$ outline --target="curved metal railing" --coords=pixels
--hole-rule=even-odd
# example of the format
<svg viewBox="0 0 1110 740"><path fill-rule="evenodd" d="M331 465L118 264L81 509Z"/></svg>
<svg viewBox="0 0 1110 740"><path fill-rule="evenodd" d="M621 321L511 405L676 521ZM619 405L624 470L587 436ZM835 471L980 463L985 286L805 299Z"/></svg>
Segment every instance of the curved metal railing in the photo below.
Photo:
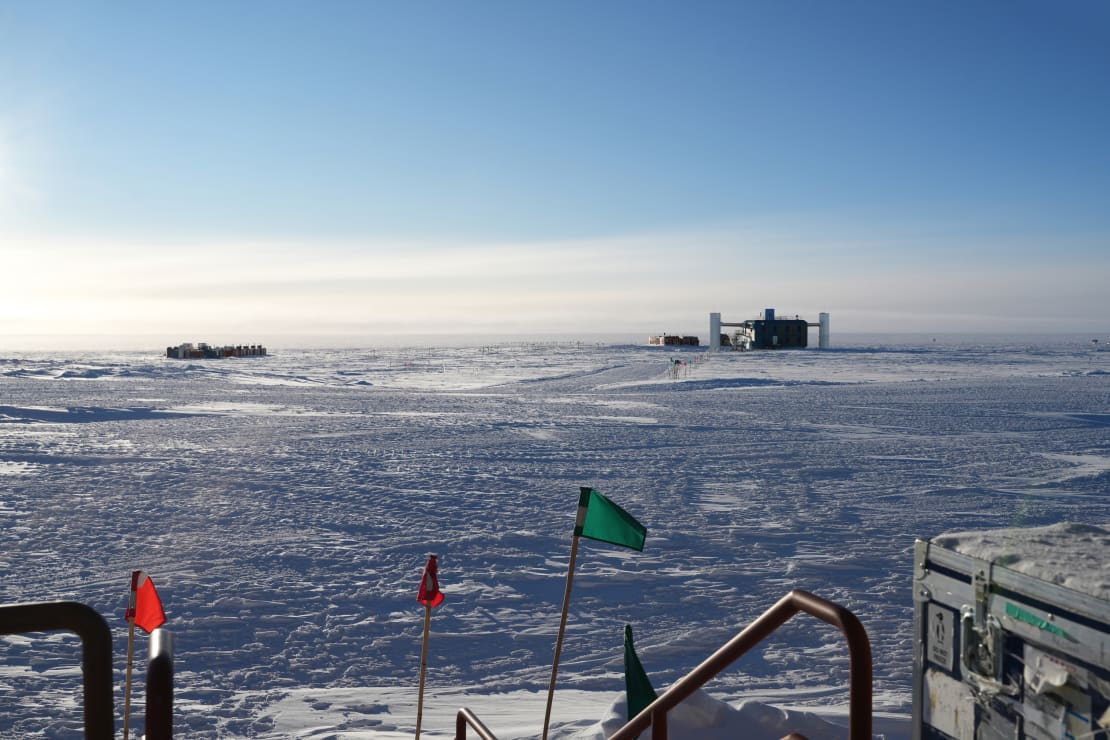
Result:
<svg viewBox="0 0 1110 740"><path fill-rule="evenodd" d="M870 644L863 626L855 616L845 608L802 590L793 590L760 617L691 672L674 684L662 695L619 730L608 740L632 740L650 726L653 740L667 740L667 714L690 695L734 662L800 611L804 611L839 628L847 640L850 659L850 697L849 740L870 740L872 727L872 666Z"/></svg>
<svg viewBox="0 0 1110 740"><path fill-rule="evenodd" d="M0 634L20 634L44 631L72 631L82 639L83 703L86 740L112 739L114 733L113 682L110 629L100 614L88 606L77 602L61 601L0 606Z"/></svg>
<svg viewBox="0 0 1110 740"><path fill-rule="evenodd" d="M667 740L667 715L670 711L799 612L803 611L839 628L845 637L849 648L850 674L849 740L870 740L872 728L872 661L869 639L860 621L847 609L804 590L794 590L787 594L755 621L691 672L677 682L607 740L632 740L651 726L653 740ZM469 709L463 708L458 711L456 726L456 740L465 740L467 724L476 729L483 740L497 740ZM804 737L791 732L786 738L800 738Z"/></svg>
<svg viewBox="0 0 1110 740"><path fill-rule="evenodd" d="M456 740L464 740L467 736L467 727L468 725L474 729L482 740L498 740L472 711L464 707L459 710L456 717Z"/></svg>
<svg viewBox="0 0 1110 740"><path fill-rule="evenodd" d="M865 630L857 618L845 608L802 590L793 590L755 621L674 685L613 735L608 740L632 740L650 726L654 740L667 740L667 716L670 711L799 612L803 611L839 628L847 640L850 662L849 740L870 740L872 727L872 666L870 644ZM84 677L84 711L86 739L113 738L114 720L112 692L111 635L107 623L95 610L76 601L0 606L0 634L66 630L76 632L82 639L82 665ZM172 642L168 633L152 648L149 687L156 696L153 706L148 700L148 723L158 737L172 737ZM471 710L461 707L456 716L456 740L465 740L468 726L483 740L497 739Z"/></svg>

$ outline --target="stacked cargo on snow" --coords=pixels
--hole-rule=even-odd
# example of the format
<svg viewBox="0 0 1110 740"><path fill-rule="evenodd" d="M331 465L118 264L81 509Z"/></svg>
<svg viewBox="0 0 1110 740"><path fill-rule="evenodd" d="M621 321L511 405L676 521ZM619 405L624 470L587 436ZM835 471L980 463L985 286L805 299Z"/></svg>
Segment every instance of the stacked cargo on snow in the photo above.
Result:
<svg viewBox="0 0 1110 740"><path fill-rule="evenodd" d="M213 359L231 357L250 357L267 356L267 349L261 345L231 345L216 347L202 342L195 345L191 343L184 343L180 345L167 347L166 356L170 358L181 359Z"/></svg>
<svg viewBox="0 0 1110 740"><path fill-rule="evenodd" d="M653 346L699 346L699 338L696 336L690 336L668 335L665 334L661 335L648 336L648 345Z"/></svg>

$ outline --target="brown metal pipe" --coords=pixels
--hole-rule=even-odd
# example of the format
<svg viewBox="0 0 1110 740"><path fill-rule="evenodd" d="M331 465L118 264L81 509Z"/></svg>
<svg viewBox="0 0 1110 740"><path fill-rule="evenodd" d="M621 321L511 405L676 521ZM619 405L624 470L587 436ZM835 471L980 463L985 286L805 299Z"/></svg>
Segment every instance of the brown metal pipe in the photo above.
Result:
<svg viewBox="0 0 1110 740"><path fill-rule="evenodd" d="M848 642L850 662L850 701L849 740L870 740L872 725L872 670L870 644L863 626L851 612L840 606L802 590L793 590L691 672L674 684L661 696L612 736L608 740L632 740L650 726L653 730L653 738L665 740L666 729L660 736L653 724L773 632L800 611L804 611L839 628Z"/></svg>
<svg viewBox="0 0 1110 740"><path fill-rule="evenodd" d="M661 708L660 710L652 713L651 718L652 734L653 740L668 740L668 727L667 712Z"/></svg>
<svg viewBox="0 0 1110 740"><path fill-rule="evenodd" d="M467 736L467 726L470 725L482 740L498 740L492 733L470 709L464 707L459 709L456 716L456 740L464 740Z"/></svg>

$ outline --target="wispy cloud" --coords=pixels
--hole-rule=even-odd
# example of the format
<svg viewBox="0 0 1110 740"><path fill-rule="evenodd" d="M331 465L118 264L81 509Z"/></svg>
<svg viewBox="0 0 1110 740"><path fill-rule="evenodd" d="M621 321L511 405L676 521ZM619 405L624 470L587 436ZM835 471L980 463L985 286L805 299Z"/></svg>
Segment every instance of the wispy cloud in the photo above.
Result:
<svg viewBox="0 0 1110 740"><path fill-rule="evenodd" d="M839 234L825 237L762 225L578 240L497 243L381 240L316 242L221 241L182 243L0 237L8 289L0 301L0 317L9 332L139 331L144 332L235 329L259 332L450 331L700 331L709 311L721 311L728 318L749 318L765 306L813 319L820 310L832 312L842 330L1017 331L1030 324L1076 326L1096 305L1107 309L1100 270L1018 262L962 272L954 260L883 260L881 243L900 234L876 234L866 247Z"/></svg>

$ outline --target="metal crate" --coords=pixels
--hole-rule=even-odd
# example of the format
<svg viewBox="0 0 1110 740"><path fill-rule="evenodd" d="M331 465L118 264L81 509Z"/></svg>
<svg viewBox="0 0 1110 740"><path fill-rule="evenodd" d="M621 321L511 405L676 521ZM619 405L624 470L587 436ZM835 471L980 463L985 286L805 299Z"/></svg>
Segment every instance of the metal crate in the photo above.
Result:
<svg viewBox="0 0 1110 740"><path fill-rule="evenodd" d="M1038 740L1110 740L1110 605L1101 592L1094 596L987 560L960 553L939 544L940 537L916 542L913 589L915 645L913 695L913 736L915 740L932 738ZM1105 568L1105 552L1094 559Z"/></svg>

